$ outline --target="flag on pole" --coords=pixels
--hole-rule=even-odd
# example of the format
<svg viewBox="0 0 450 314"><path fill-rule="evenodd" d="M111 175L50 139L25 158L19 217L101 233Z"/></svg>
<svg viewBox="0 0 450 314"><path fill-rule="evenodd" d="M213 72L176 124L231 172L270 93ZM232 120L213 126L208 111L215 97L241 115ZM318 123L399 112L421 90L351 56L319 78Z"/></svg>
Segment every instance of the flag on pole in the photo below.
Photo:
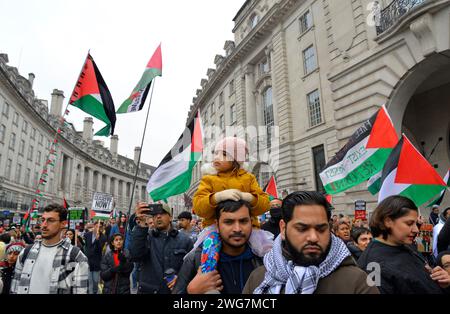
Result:
<svg viewBox="0 0 450 314"><path fill-rule="evenodd" d="M157 76L162 76L162 64L161 43L156 50L148 63L144 72L140 80L136 86L133 90L131 94L121 105L117 111L118 114L122 113L133 112L141 110L144 104L153 79Z"/></svg>
<svg viewBox="0 0 450 314"><path fill-rule="evenodd" d="M270 195L269 196L270 200L272 200L278 198L279 198L279 196L277 186L274 175L273 174L264 188L264 192L265 192Z"/></svg>
<svg viewBox="0 0 450 314"><path fill-rule="evenodd" d="M417 150L405 135L403 135L386 162L382 171L381 182L381 187L378 198L378 202L392 195L399 195L407 197L413 201L418 207L422 205L433 197L441 192L446 188L446 184L436 171L422 155Z"/></svg>
<svg viewBox="0 0 450 314"><path fill-rule="evenodd" d="M439 206L441 204L444 197L445 192L450 186L450 169L449 169L443 179L444 181L447 185L447 189L444 189L437 198L430 202L426 207L430 207L434 205L438 205Z"/></svg>
<svg viewBox="0 0 450 314"><path fill-rule="evenodd" d="M68 209L70 206L64 196L63 201L63 207L66 209Z"/></svg>
<svg viewBox="0 0 450 314"><path fill-rule="evenodd" d="M365 181L382 170L384 164L392 150L398 141L395 129L386 109L383 105L372 117L364 122L362 126L357 129L343 148L337 152L335 156L325 165L325 169L320 174L320 176L327 194L333 195L344 191Z"/></svg>
<svg viewBox="0 0 450 314"><path fill-rule="evenodd" d="M105 127L98 131L95 135L100 136L106 136L113 135L116 119L114 104L110 92L91 55L88 54L76 85L69 101L69 104L74 106L102 121L106 123Z"/></svg>
<svg viewBox="0 0 450 314"><path fill-rule="evenodd" d="M190 186L192 174L192 170L197 162L201 159L203 149L202 136L202 129L200 115L199 111L196 118L192 120L169 153L163 159L149 179L147 186L147 190L153 201L166 200L168 197L186 192Z"/></svg>

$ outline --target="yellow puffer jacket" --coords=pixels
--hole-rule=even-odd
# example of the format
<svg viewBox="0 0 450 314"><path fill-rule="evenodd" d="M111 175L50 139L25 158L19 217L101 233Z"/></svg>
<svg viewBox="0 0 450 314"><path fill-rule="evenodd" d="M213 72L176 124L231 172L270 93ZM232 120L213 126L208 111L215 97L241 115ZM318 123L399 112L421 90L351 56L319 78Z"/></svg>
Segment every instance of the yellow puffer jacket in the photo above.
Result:
<svg viewBox="0 0 450 314"><path fill-rule="evenodd" d="M217 205L214 199L214 193L229 189L237 189L243 192L251 193L256 198L251 204L252 207L251 212L253 226L259 227L259 222L256 216L261 215L270 209L270 204L269 195L262 191L254 175L242 169L241 169L223 173L219 173L216 175L206 175L202 177L198 189L194 195L193 200L193 207L195 214L203 218L203 227L206 227L215 223L215 209Z"/></svg>

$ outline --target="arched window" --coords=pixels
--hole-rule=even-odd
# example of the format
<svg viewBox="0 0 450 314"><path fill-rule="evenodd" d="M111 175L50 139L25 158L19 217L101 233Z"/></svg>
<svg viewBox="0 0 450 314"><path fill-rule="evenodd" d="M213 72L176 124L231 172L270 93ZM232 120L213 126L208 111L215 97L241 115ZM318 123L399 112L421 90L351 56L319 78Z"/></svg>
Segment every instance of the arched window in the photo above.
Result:
<svg viewBox="0 0 450 314"><path fill-rule="evenodd" d="M271 141L272 131L274 124L274 115L273 111L272 94L272 87L268 87L263 93L263 110L264 122L266 126L267 138L267 148L271 148Z"/></svg>

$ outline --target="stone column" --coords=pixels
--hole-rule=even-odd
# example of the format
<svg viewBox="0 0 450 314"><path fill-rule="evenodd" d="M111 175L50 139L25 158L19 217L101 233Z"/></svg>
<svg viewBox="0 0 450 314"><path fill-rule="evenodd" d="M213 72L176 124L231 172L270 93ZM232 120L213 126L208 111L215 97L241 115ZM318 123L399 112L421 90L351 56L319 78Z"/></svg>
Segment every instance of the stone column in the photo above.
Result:
<svg viewBox="0 0 450 314"><path fill-rule="evenodd" d="M104 192L109 194L110 192L111 180L110 176L106 175L106 183L105 190Z"/></svg>
<svg viewBox="0 0 450 314"><path fill-rule="evenodd" d="M246 126L252 125L255 126L257 125L256 116L256 104L254 94L255 89L254 76L253 72L255 67L251 65L247 65L245 69L245 88L246 110Z"/></svg>

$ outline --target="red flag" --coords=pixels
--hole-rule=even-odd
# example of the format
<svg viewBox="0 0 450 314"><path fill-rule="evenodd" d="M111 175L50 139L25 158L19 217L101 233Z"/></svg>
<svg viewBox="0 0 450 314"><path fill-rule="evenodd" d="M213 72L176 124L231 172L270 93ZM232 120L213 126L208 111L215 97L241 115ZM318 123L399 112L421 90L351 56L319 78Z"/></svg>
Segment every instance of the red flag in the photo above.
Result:
<svg viewBox="0 0 450 314"><path fill-rule="evenodd" d="M269 194L272 198L279 198L278 193L276 182L274 176L275 175L272 175L269 181L264 189L265 192Z"/></svg>
<svg viewBox="0 0 450 314"><path fill-rule="evenodd" d="M68 203L65 198L64 196L63 201L63 206L66 210L67 209L70 207Z"/></svg>

